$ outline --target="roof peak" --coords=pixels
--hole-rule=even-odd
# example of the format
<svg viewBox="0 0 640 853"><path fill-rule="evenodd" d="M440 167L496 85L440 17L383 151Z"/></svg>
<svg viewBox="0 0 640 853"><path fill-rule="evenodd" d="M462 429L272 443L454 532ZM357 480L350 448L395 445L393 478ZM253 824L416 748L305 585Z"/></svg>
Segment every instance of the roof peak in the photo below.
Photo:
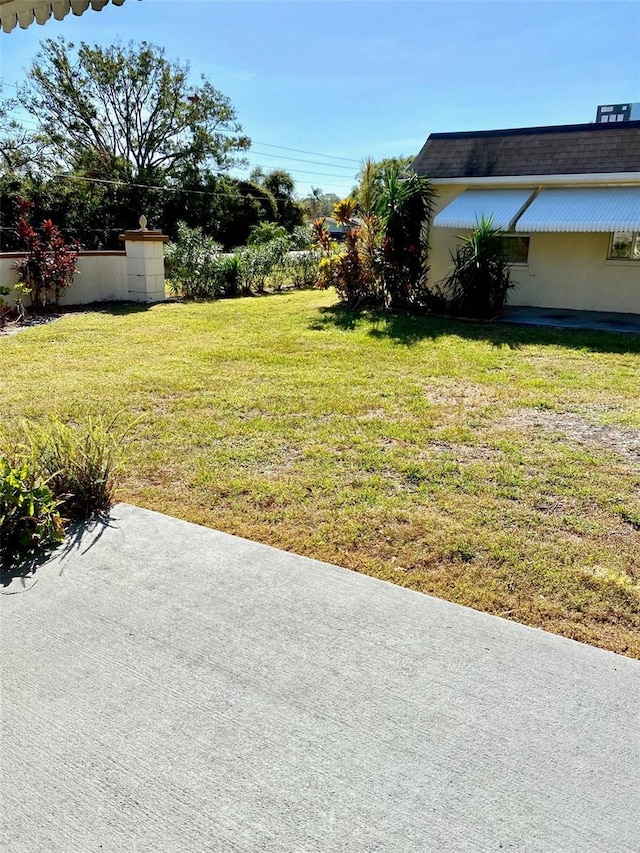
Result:
<svg viewBox="0 0 640 853"><path fill-rule="evenodd" d="M470 138L474 137L481 138L507 136L517 136L559 133L567 133L591 131L596 132L605 132L617 130L623 130L640 129L640 120L630 120L621 122L609 123L596 123L596 122L577 124L546 126L526 127L503 129L472 131L445 132L431 133L427 140L436 139Z"/></svg>

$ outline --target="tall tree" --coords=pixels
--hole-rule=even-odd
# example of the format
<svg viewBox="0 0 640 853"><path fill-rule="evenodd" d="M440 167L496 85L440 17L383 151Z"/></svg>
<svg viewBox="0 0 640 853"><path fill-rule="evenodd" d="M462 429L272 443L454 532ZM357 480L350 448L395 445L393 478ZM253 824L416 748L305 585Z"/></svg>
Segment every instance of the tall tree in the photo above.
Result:
<svg viewBox="0 0 640 853"><path fill-rule="evenodd" d="M324 193L321 188L315 187L311 187L311 191L309 195L301 201L307 217L312 221L317 218L330 216L335 205L341 199L335 193Z"/></svg>
<svg viewBox="0 0 640 853"><path fill-rule="evenodd" d="M364 160L357 176L357 185L352 192L358 204L358 211L365 216L370 216L375 212L379 197L383 191L385 181L384 176L389 170L396 171L400 177L409 175L409 167L414 157L399 156L391 157L376 161L369 157Z"/></svg>
<svg viewBox="0 0 640 853"><path fill-rule="evenodd" d="M302 224L304 220L304 209L301 203L294 198L295 182L291 175L285 170L279 169L266 173L261 168L255 168L250 175L250 181L254 182L269 192L276 201L277 209L276 222L284 227L290 232L296 227Z"/></svg>
<svg viewBox="0 0 640 853"><path fill-rule="evenodd" d="M44 142L28 130L17 120L12 115L12 110L17 107L17 99L6 99L0 101L0 126L2 130L0 149L0 174L4 176L14 176L23 175L31 170L40 163L45 146Z"/></svg>
<svg viewBox="0 0 640 853"><path fill-rule="evenodd" d="M102 47L81 42L78 48L61 37L44 41L29 71L27 81L18 91L17 99L22 108L37 121L40 136L46 139L58 166L69 169L104 168L105 161L110 160L127 169L132 179L140 181L161 180L176 174L183 168L228 167L234 162L234 154L248 147L250 141L243 134L230 101L203 76L198 86L189 82L189 64L167 60L163 48L146 43Z"/></svg>

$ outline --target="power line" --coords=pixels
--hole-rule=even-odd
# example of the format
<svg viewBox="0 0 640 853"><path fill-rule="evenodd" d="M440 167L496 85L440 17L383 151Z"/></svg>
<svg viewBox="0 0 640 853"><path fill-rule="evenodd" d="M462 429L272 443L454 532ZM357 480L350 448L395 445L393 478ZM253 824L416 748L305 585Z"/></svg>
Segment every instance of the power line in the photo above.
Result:
<svg viewBox="0 0 640 853"><path fill-rule="evenodd" d="M307 150L278 145L271 143L266 143L256 140L252 140L253 144L276 149L305 154L326 159L339 160L343 162L354 163L360 165L361 161L357 159L311 151ZM13 88L19 88L14 84L0 82L0 86L9 86ZM225 133L236 133L233 131L219 128L216 132ZM334 165L337 167L346 169L350 167L335 164L321 164L324 165ZM311 162L304 160L298 160L295 158L288 158L282 157L281 159L297 160L298 162ZM279 155L265 155L268 156L276 157ZM33 126L37 126L36 122Z"/></svg>
<svg viewBox="0 0 640 853"><path fill-rule="evenodd" d="M186 194L205 196L212 196L228 198L228 193L216 191L187 189L179 187L165 187L117 180L97 178L93 178L86 176L74 175L70 175L63 173L57 173L51 176L52 179L71 180L77 180L100 184L132 187L151 190L155 190L161 192L176 192ZM275 196L272 194L268 195L262 194L258 191L254 196L267 200L271 197L278 201L296 201L288 197Z"/></svg>
<svg viewBox="0 0 640 853"><path fill-rule="evenodd" d="M273 155L266 152L255 151L256 154L284 160L287 162L299 162L322 166L341 168L348 170L352 167L336 164L324 163L298 158L290 158L279 155ZM341 174L318 172L293 168L288 168L287 171L294 173L319 176L320 177L329 177L342 178L349 181L353 176L353 171L349 174ZM277 167L272 164L252 162L249 167L275 170ZM9 116L24 124L28 124L37 128L37 122L25 121L9 113ZM239 169L244 167L235 167Z"/></svg>
<svg viewBox="0 0 640 853"><path fill-rule="evenodd" d="M287 172L300 174L313 175L321 177L331 177L343 179L345 181L353 180L353 175L341 175L329 173L311 171L293 168L294 169L286 169ZM237 168L247 168L256 167L261 168L265 167L265 164L250 163L246 166L234 167Z"/></svg>
<svg viewBox="0 0 640 853"><path fill-rule="evenodd" d="M349 166L343 166L339 164L327 163L322 163L314 160L310 160L299 158L289 157L282 155L272 154L266 153L268 152L254 151L260 156L265 156L277 159L282 159L291 162L297 162L325 166L332 168L342 168L353 172L353 167ZM254 150L252 145L250 150Z"/></svg>
<svg viewBox="0 0 640 853"><path fill-rule="evenodd" d="M335 155L323 154L315 152L281 146L273 144L260 142L256 140L255 145L261 145L265 147L272 147L277 149L291 151L297 153L302 153L322 157L328 159L335 159L353 163L360 165L360 161L356 159L343 157Z"/></svg>
<svg viewBox="0 0 640 853"><path fill-rule="evenodd" d="M356 177L352 173L343 175L334 173L318 172L310 170L299 169L295 168L287 168L286 171L290 173L297 174L310 175L319 178L335 178L342 179L344 183L352 180ZM245 165L230 166L230 168L245 170L249 168L257 168L275 171L274 164L251 162ZM310 163L316 165L331 167L333 164L314 163L314 161L300 160L291 157L291 161ZM261 153L267 156L279 156L277 155L269 155L262 152L254 152L260 155ZM217 170L216 174L220 175L225 174ZM349 167L337 166L341 168L349 169ZM288 158L283 157L283 159L288 161ZM340 186L334 183L333 186Z"/></svg>

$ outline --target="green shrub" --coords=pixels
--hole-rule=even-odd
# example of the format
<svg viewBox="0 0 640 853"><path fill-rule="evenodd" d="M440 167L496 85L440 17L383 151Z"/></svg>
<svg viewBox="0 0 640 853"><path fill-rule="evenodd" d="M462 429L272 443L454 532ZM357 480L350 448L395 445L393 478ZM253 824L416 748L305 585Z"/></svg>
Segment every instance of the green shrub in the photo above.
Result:
<svg viewBox="0 0 640 853"><path fill-rule="evenodd" d="M105 425L102 419L89 419L86 426L69 425L55 419L42 426L32 424L25 427L31 451L32 466L47 483L59 503L60 511L64 518L72 520L81 520L108 509L113 501L117 475L122 465L121 447L125 433L114 435L114 420Z"/></svg>
<svg viewBox="0 0 640 853"><path fill-rule="evenodd" d="M504 251L503 231L493 228L493 220L483 216L470 236L458 238L463 241L452 256L453 267L451 272L436 289L434 297L439 303L440 310L460 316L490 319L501 313L509 290L516 286L510 276L510 263Z"/></svg>
<svg viewBox="0 0 640 853"><path fill-rule="evenodd" d="M3 297L9 295L11 289L5 286L0 286L0 326L3 325L10 310L9 306Z"/></svg>
<svg viewBox="0 0 640 853"><path fill-rule="evenodd" d="M283 226L273 222L261 222L251 227L247 245L260 245L268 243L277 238L287 237L287 231Z"/></svg>
<svg viewBox="0 0 640 853"><path fill-rule="evenodd" d="M232 297L241 292L247 295L266 292L267 287L277 290L288 284L298 287L312 286L318 278L319 253L310 250L291 252L292 245L308 245L310 229L299 228L292 239L279 225L272 229L269 223L253 232L258 236L253 244L238 248L232 255L221 252L222 247L197 229L188 228L184 223L179 223L177 240L167 247L166 262L167 277L173 291L188 299L198 299ZM274 234L266 243L261 238Z"/></svg>
<svg viewBox="0 0 640 853"><path fill-rule="evenodd" d="M239 288L241 280L241 270L239 257L235 254L231 255L223 255L218 258L215 266L214 287L214 295L217 297L234 297L238 295Z"/></svg>
<svg viewBox="0 0 640 853"><path fill-rule="evenodd" d="M221 265L220 261L222 247L199 229L191 229L182 222L178 224L178 235L175 242L168 244L166 252L166 264L167 274L172 290L188 299L213 298L223 289Z"/></svg>
<svg viewBox="0 0 640 853"><path fill-rule="evenodd" d="M49 486L38 477L32 466L26 460L11 462L3 455L0 459L0 567L5 568L24 561L46 547L60 542L64 537L64 531L58 511L58 503L55 499Z"/></svg>
<svg viewBox="0 0 640 853"><path fill-rule="evenodd" d="M312 249L314 242L314 230L312 225L302 225L295 228L290 236L290 246L292 250L308 250Z"/></svg>
<svg viewBox="0 0 640 853"><path fill-rule="evenodd" d="M240 263L242 291L247 294L253 292L260 293L264 292L268 281L278 289L281 285L281 266L289 247L289 239L285 237L277 237L267 243L244 247L238 250L238 255Z"/></svg>
<svg viewBox="0 0 640 853"><path fill-rule="evenodd" d="M317 282L319 278L319 274L320 252L316 251L309 250L305 251L295 251L287 253L283 261L283 268L284 276L295 288L306 288L314 286Z"/></svg>

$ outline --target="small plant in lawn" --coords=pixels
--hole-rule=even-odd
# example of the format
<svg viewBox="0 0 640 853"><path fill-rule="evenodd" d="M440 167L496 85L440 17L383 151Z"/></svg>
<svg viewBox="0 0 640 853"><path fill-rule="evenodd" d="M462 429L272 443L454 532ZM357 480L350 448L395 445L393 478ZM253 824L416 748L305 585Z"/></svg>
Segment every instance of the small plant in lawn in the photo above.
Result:
<svg viewBox="0 0 640 853"><path fill-rule="evenodd" d="M82 520L107 509L112 505L116 484L116 479L122 464L122 442L128 430L116 434L114 430L116 418L106 424L101 418L89 418L85 426L65 424L56 418L44 425L26 424L25 429L30 447L32 465L45 480L58 501L61 514L68 520Z"/></svg>
<svg viewBox="0 0 640 853"><path fill-rule="evenodd" d="M37 474L33 467L24 459L15 462L4 456L0 456L0 569L6 569L35 555L45 547L59 543L64 537L64 532L58 509L58 503L55 499L50 488Z"/></svg>
<svg viewBox="0 0 640 853"><path fill-rule="evenodd" d="M39 311L52 303L57 305L67 289L72 285L74 276L77 271L76 263L78 258L79 244L75 241L68 246L58 228L49 220L44 221L42 227L42 238L28 221L28 215L33 206L30 202L19 199L20 210L18 224L18 234L26 250L25 256L17 260L13 265L19 276L18 288L29 295L34 308Z"/></svg>

